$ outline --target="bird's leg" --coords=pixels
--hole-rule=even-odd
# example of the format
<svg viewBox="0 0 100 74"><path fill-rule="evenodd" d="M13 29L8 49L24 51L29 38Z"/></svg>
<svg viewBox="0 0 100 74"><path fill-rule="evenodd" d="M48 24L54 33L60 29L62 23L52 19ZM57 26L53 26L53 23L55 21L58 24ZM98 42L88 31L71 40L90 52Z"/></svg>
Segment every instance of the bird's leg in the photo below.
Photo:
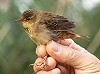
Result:
<svg viewBox="0 0 100 74"><path fill-rule="evenodd" d="M34 64L29 64L29 66L34 66Z"/></svg>
<svg viewBox="0 0 100 74"><path fill-rule="evenodd" d="M41 60L33 64L30 64L30 66L33 66L34 64L34 67L39 69L42 70L46 70L48 66L47 59L48 56L47 55L43 58L41 58Z"/></svg>
<svg viewBox="0 0 100 74"><path fill-rule="evenodd" d="M45 56L43 59L43 61L41 67L44 71L46 69L48 65L47 60L48 56Z"/></svg>

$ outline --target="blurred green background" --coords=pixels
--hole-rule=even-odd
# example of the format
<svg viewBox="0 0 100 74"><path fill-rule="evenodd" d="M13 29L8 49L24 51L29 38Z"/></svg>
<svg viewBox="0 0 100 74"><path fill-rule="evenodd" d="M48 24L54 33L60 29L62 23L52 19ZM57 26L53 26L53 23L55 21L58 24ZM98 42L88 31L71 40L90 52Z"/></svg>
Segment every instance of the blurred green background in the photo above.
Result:
<svg viewBox="0 0 100 74"><path fill-rule="evenodd" d="M92 53L100 59L100 0L0 0L0 74L35 74L33 71L32 67L29 66L29 64L34 62L37 57L35 53L35 50L36 46L31 40L25 32L21 24L13 21L20 18L23 11L30 8L46 11L52 12L56 14L62 15L69 18L69 20L71 20L75 22L77 26L76 25L75 31L79 34L89 36L89 41L81 39L74 39L74 41L80 45L85 48L90 52Z"/></svg>

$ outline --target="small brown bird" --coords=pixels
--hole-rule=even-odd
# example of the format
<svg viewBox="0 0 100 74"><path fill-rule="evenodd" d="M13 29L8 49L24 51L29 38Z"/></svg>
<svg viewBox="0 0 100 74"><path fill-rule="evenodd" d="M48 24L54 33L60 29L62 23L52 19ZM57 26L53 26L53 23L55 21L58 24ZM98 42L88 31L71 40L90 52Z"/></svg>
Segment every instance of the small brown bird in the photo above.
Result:
<svg viewBox="0 0 100 74"><path fill-rule="evenodd" d="M37 10L31 9L27 9L29 10L24 11L22 15L21 19L15 21L20 22L22 22L23 26L25 30L28 34L31 39L38 45L43 45L48 43L49 41L53 40L57 41L56 40L62 39L73 38L78 38L82 37L71 30L75 27L75 26L74 22L69 21L68 19L63 17L63 16L56 15L52 13L44 11Z"/></svg>
<svg viewBox="0 0 100 74"><path fill-rule="evenodd" d="M29 35L30 37L37 45L46 44L50 41L52 40L65 39L70 38L74 38L81 37L81 36L73 32L72 30L75 26L74 22L69 21L68 19L63 17L63 16L56 15L49 12L37 10L31 9L27 9L29 10L24 11L22 15L22 18L18 20L15 21L20 22L24 23L23 24L23 26L25 30Z"/></svg>

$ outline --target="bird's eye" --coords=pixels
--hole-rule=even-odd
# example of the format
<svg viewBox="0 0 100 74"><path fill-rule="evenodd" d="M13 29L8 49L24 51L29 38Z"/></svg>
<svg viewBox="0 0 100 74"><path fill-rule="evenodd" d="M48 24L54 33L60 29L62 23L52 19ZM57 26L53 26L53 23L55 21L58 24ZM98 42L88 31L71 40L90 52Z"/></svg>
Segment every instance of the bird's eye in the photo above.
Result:
<svg viewBox="0 0 100 74"><path fill-rule="evenodd" d="M30 19L31 18L26 18L26 21L29 21Z"/></svg>

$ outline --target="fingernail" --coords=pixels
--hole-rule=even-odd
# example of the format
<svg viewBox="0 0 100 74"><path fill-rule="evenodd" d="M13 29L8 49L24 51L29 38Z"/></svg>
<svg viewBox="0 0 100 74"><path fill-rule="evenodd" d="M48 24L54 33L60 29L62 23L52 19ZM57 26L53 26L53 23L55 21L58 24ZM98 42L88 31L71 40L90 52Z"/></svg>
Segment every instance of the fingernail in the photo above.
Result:
<svg viewBox="0 0 100 74"><path fill-rule="evenodd" d="M51 47L53 51L58 52L60 50L59 46L60 48L60 44L56 43L57 42L52 41L50 45L50 47Z"/></svg>

